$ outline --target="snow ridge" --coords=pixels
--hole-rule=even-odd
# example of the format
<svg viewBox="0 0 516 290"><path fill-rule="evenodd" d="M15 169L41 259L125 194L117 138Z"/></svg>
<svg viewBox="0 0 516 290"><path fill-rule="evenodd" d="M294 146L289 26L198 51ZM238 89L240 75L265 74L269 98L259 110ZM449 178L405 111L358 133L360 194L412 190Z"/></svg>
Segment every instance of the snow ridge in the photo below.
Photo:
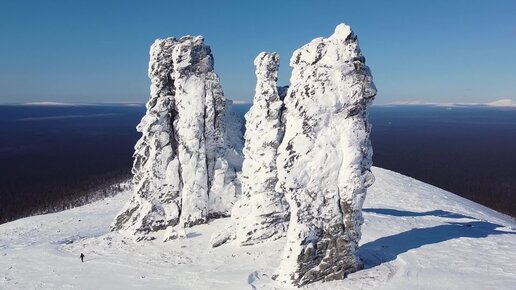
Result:
<svg viewBox="0 0 516 290"><path fill-rule="evenodd" d="M215 69L210 47L204 44L203 36L185 36L178 40L175 38L159 39L155 41L150 50L149 75L151 82L151 96L147 106L147 112L137 127L142 136L135 146L134 163L133 168L135 191L125 208L116 218L111 229L135 235L139 239L150 239L154 238L150 233L169 228L166 239L174 238L177 234L172 226L188 227L207 222L209 218L229 215L231 207L240 195L240 185L237 175L242 159L239 150L238 138L234 137L233 128L229 137L226 131L226 122L229 117L226 113L228 103L225 98Z"/></svg>
<svg viewBox="0 0 516 290"><path fill-rule="evenodd" d="M243 245L249 245L269 239L276 239L285 235L288 225L289 213L288 206L283 193L276 191L277 175L276 161L277 155L277 149L283 137L284 130L281 118L283 106L284 89L278 88L277 83L278 68L280 60L278 54L263 52L256 57L255 61L257 82L253 105L245 116L246 122L244 157L241 182L243 194L241 198L235 205L232 211L232 217L235 222L235 229L236 241Z"/></svg>
<svg viewBox="0 0 516 290"><path fill-rule="evenodd" d="M290 87L285 100L285 136L278 150L277 168L279 181L275 190L284 193L292 212L282 261L277 273L278 279L298 286L321 280L325 281L340 279L361 267L357 253L362 219L361 209L366 195L366 188L373 183L374 178L370 170L372 163L372 152L369 136L371 126L367 120L367 109L376 94L371 74L359 49L357 38L346 24L339 24L330 38L317 38L294 52L290 64L293 68Z"/></svg>

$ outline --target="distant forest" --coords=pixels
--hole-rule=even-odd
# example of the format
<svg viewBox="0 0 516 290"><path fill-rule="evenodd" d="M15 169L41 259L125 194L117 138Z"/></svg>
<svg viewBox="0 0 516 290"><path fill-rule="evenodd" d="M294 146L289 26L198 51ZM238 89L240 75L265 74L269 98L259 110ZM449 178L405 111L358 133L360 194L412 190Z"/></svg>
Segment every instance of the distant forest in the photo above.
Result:
<svg viewBox="0 0 516 290"><path fill-rule="evenodd" d="M473 201L503 213L516 217L516 180L513 172L499 172L488 170L480 170L474 165L470 170L454 167L443 161L437 158L430 166L423 168L417 168L409 163L418 159L408 153L407 155L398 156L395 160L390 159L393 157L377 156L375 166L384 168L404 174L446 190Z"/></svg>
<svg viewBox="0 0 516 290"><path fill-rule="evenodd" d="M141 135L134 129L145 111L145 107L98 106L55 108L13 107L0 106L0 223L32 215L58 211L81 205L120 192L129 183L123 183L132 177L130 171L132 162L133 146ZM370 114L373 130L371 135L374 152L374 166L389 169L444 189L506 214L516 217L516 130L516 110L488 109L410 107L372 107ZM97 118L44 119L44 117L95 114ZM249 104L234 106L241 118L249 108ZM40 121L19 121L19 119L37 116Z"/></svg>
<svg viewBox="0 0 516 290"><path fill-rule="evenodd" d="M130 188L130 174L129 170L122 170L94 176L78 178L38 182L33 182L29 180L2 184L0 195L0 224L24 217L41 214L57 212L90 203L114 195Z"/></svg>
<svg viewBox="0 0 516 290"><path fill-rule="evenodd" d="M29 106L0 106L0 223L31 215L58 211L81 205L117 193L124 188L120 183L131 179L131 170L133 148L140 135L135 128L144 112L144 106L100 106L51 106L47 107Z"/></svg>
<svg viewBox="0 0 516 290"><path fill-rule="evenodd" d="M516 218L516 150L514 150L516 142L516 110L507 109L471 108L435 108L410 106L386 108L373 107L370 116L373 124L372 143L374 151L373 160L374 165L406 175L441 188Z"/></svg>

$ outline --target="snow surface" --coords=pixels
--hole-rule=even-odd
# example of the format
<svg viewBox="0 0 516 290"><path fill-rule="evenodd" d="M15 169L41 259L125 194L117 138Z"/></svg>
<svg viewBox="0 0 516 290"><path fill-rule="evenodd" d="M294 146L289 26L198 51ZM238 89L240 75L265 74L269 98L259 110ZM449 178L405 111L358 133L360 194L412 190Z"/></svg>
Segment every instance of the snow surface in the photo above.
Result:
<svg viewBox="0 0 516 290"><path fill-rule="evenodd" d="M291 289L285 285L270 279L278 265L285 239L243 247L235 243L225 244L217 248L211 248L208 241L213 233L222 229L232 220L220 219L185 230L185 238L167 244L159 240L136 242L110 230L110 224L120 208L128 199L130 191L117 196L63 212L31 217L0 225L0 289L240 289ZM364 205L364 221L359 253L365 264L365 269L349 275L345 280L311 284L302 289L513 289L516 284L516 223L514 219L440 189L394 172L373 167L376 183L368 189L368 196ZM81 263L79 257L81 252L85 254L85 262Z"/></svg>

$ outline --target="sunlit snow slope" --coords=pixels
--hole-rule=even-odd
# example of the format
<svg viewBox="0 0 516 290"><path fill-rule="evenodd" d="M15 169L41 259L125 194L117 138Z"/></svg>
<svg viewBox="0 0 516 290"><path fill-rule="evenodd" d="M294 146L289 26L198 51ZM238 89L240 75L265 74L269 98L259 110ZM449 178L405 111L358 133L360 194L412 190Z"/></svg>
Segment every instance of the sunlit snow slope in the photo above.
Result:
<svg viewBox="0 0 516 290"><path fill-rule="evenodd" d="M124 193L115 197L63 212L27 218L0 225L0 289L126 289L130 288L149 289L284 289L285 286L270 279L274 269L278 265L284 239L243 248L232 243L213 249L207 244L212 234L230 221L223 219L189 229L185 238L165 243L159 240L136 243L108 230L110 223L131 194ZM387 170L373 168L377 181L369 190L364 209L365 220L360 250L366 268L351 275L346 280L311 284L308 289L514 289L516 282L516 223L511 218L432 186ZM81 263L79 256L82 251L85 255L85 262Z"/></svg>

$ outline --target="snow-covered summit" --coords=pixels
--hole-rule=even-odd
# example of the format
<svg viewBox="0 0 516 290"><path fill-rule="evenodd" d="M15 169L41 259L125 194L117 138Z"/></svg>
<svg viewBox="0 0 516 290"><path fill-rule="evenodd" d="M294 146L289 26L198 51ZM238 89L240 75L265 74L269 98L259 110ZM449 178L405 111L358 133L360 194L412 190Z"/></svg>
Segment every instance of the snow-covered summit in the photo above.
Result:
<svg viewBox="0 0 516 290"><path fill-rule="evenodd" d="M344 23L341 23L336 26L334 34L329 37L331 38L345 40L353 33L350 26Z"/></svg>
<svg viewBox="0 0 516 290"><path fill-rule="evenodd" d="M212 233L224 228L232 220L220 219L186 230L185 237L172 243L157 241L136 242L116 232L110 232L110 224L122 205L133 192L127 192L114 197L62 212L26 218L0 225L0 289L224 289L231 290L254 289L293 289L271 278L280 261L280 256L286 239L244 247L229 243L214 249L207 245ZM312 290L351 289L513 289L516 282L516 223L512 218L438 188L388 170L372 168L377 181L368 190L368 196L364 205L364 221L359 253L364 262L364 269L351 274L344 280L323 283L319 282L303 287ZM85 262L81 264L79 256L81 252L85 254Z"/></svg>
<svg viewBox="0 0 516 290"><path fill-rule="evenodd" d="M511 99L501 99L499 100L487 103L488 106L499 107L516 107L516 101L515 101Z"/></svg>

